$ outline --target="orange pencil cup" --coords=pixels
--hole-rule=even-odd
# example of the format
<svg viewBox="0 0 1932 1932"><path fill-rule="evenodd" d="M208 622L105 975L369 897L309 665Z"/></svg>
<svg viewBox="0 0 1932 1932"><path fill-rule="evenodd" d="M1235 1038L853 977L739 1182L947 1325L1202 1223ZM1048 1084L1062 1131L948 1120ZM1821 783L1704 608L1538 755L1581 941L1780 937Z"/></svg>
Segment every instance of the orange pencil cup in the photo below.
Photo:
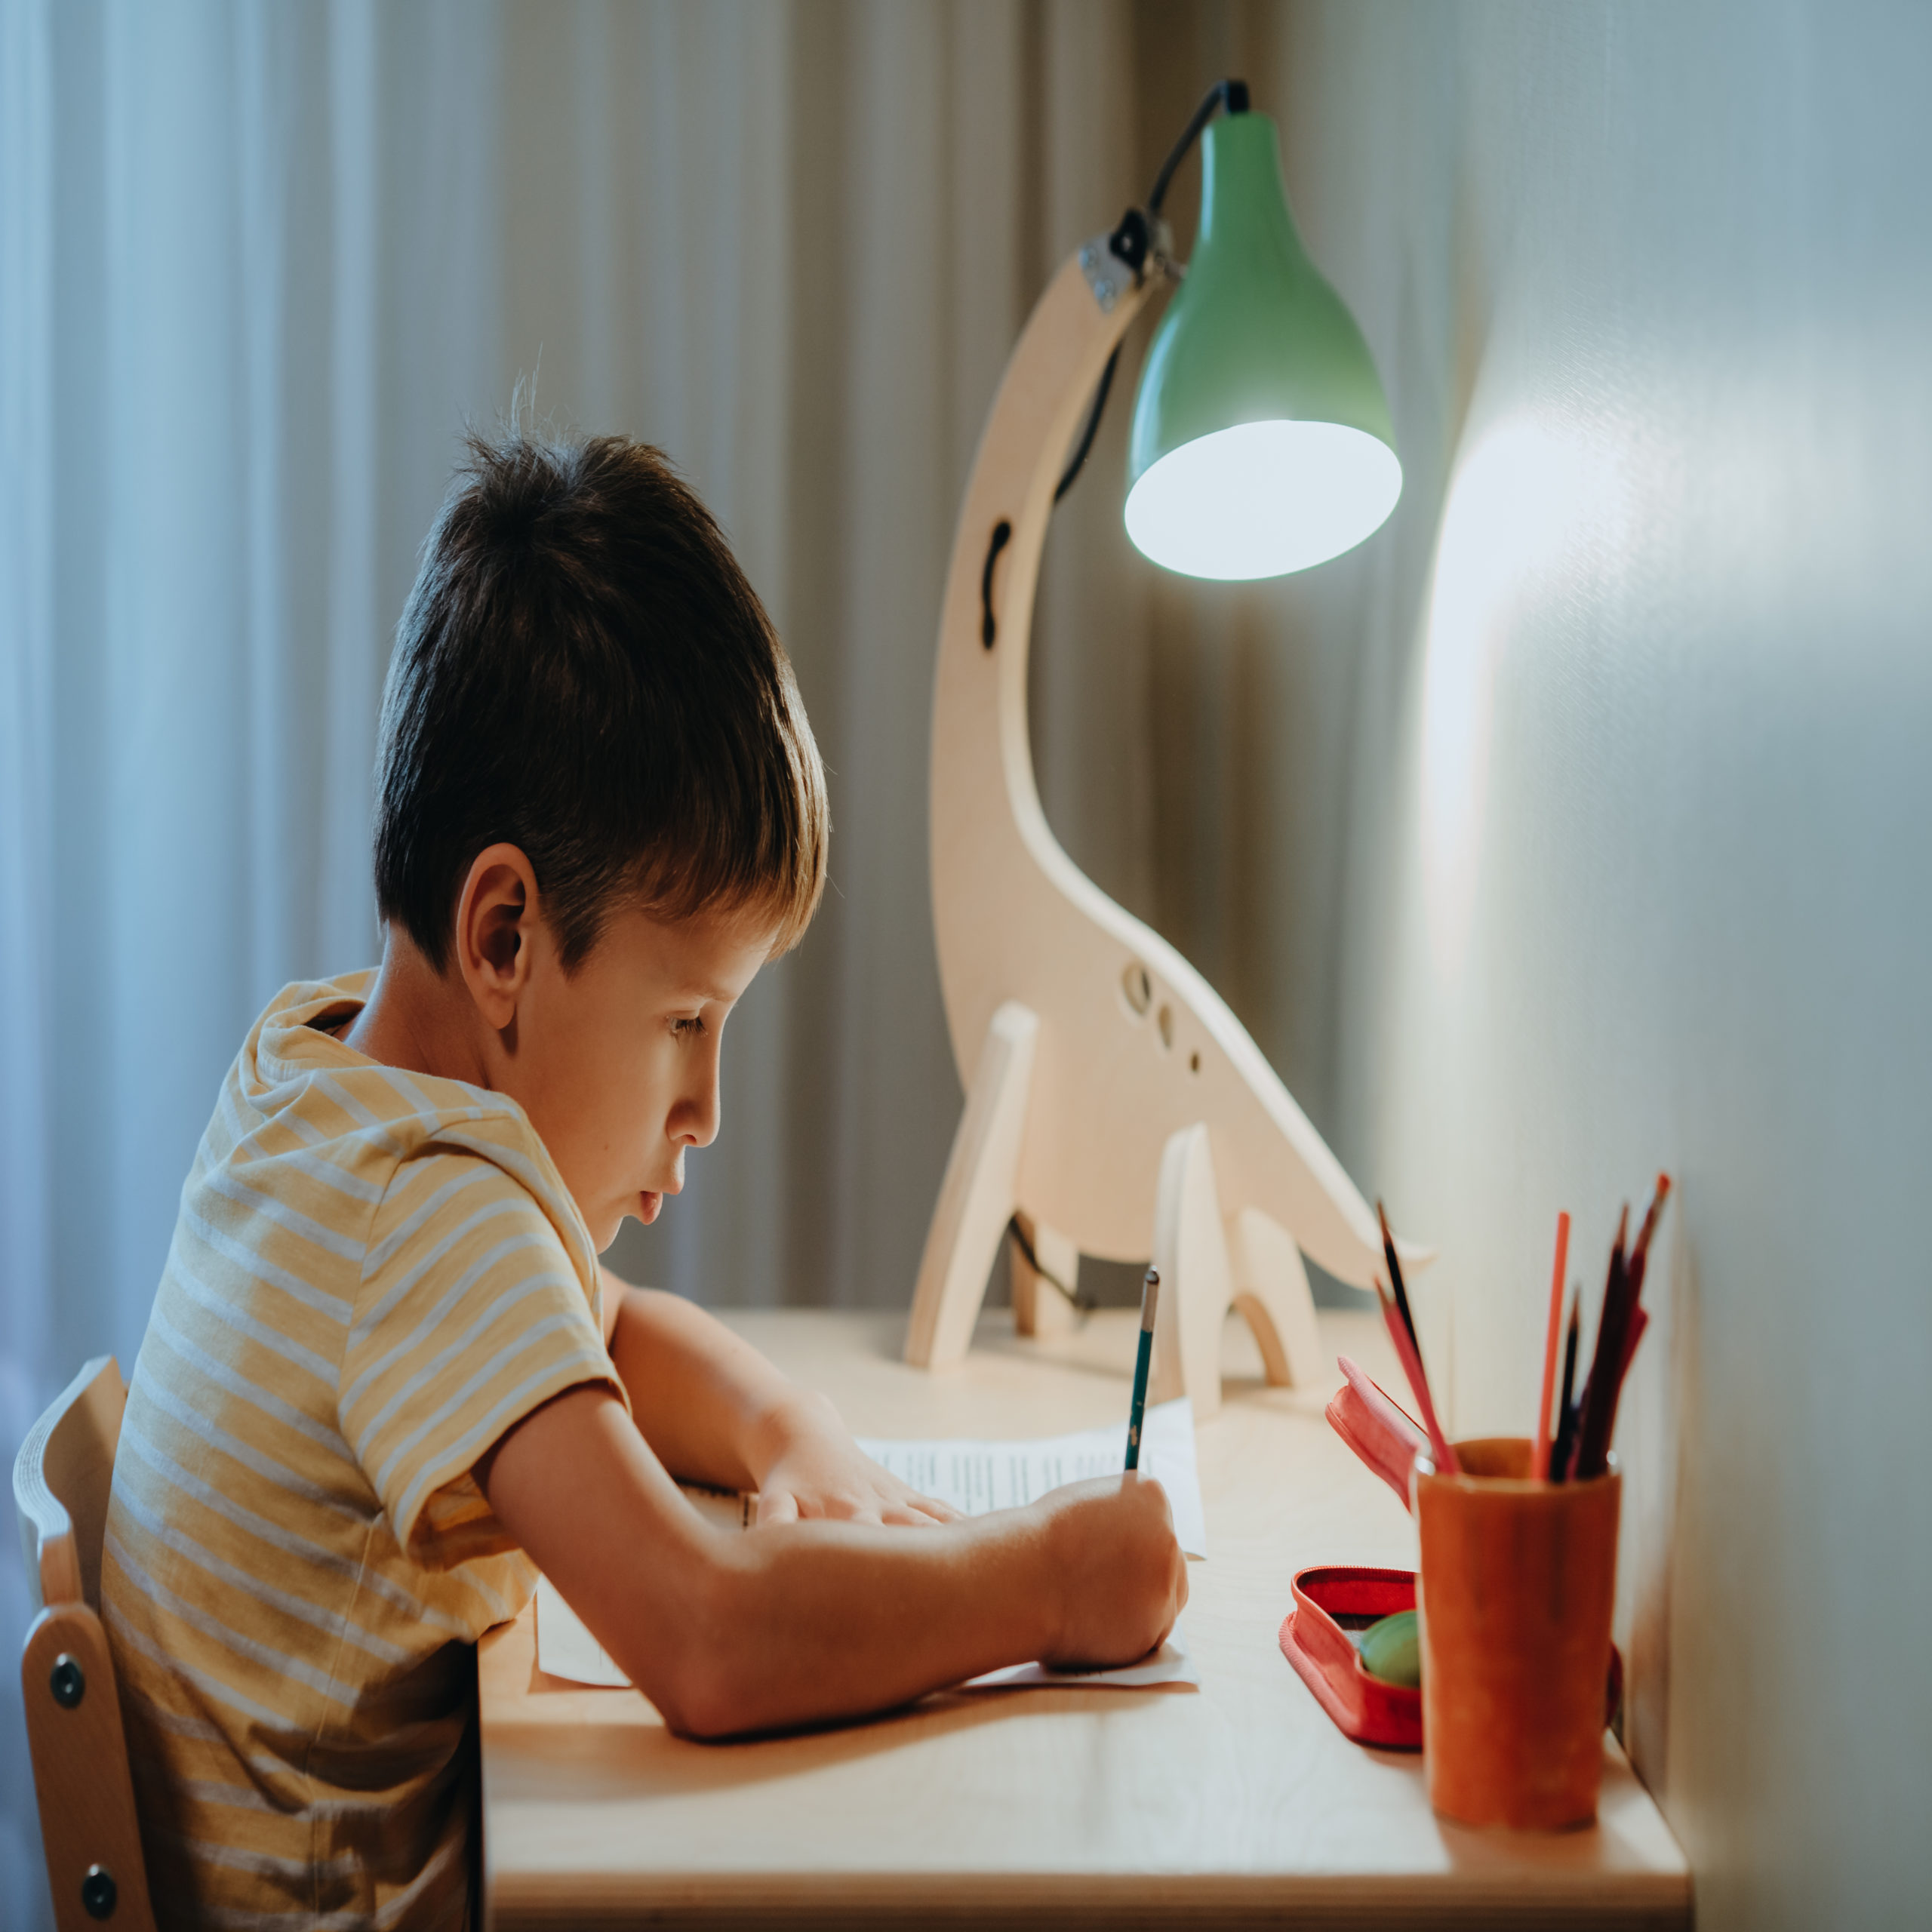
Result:
<svg viewBox="0 0 1932 1932"><path fill-rule="evenodd" d="M1456 1444L1463 1473L1445 1476L1419 1458L1413 1479L1421 1552L1417 1600L1420 1613L1424 1749L1431 1804L1441 1815L1468 1825L1549 1830L1585 1826L1594 1820L1601 1771L1620 1494L1618 1473L1564 1485L1531 1481L1527 1439L1493 1438Z"/></svg>

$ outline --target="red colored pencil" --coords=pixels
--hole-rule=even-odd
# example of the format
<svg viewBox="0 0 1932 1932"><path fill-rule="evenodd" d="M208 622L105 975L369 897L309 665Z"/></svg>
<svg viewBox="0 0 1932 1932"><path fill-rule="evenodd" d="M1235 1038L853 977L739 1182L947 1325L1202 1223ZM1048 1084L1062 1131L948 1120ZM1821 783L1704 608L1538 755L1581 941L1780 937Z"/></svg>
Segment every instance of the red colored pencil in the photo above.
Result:
<svg viewBox="0 0 1932 1932"><path fill-rule="evenodd" d="M1420 1352L1395 1305L1377 1276L1374 1281L1387 1328L1417 1402L1423 1423L1428 1434L1439 1473L1460 1474L1460 1464L1437 1417Z"/></svg>
<svg viewBox="0 0 1932 1932"><path fill-rule="evenodd" d="M1540 1401L1532 1442L1532 1478L1547 1481L1550 1474L1551 1430L1550 1412L1555 1389L1563 1312L1564 1287L1571 1224L1570 1215L1565 1211L1558 1214L1556 1245L1549 1299Z"/></svg>
<svg viewBox="0 0 1932 1932"><path fill-rule="evenodd" d="M1619 1379L1620 1389L1649 1320L1648 1312L1640 1306L1633 1309L1624 1347Z"/></svg>

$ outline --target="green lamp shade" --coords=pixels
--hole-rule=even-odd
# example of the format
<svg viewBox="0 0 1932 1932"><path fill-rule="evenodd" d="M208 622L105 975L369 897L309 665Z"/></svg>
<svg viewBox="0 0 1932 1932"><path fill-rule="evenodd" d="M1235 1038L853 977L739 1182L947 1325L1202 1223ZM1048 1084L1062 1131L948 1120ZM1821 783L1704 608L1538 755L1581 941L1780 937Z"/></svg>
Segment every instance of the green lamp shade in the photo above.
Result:
<svg viewBox="0 0 1932 1932"><path fill-rule="evenodd" d="M1213 121L1204 132L1202 211L1196 246L1180 289L1157 331L1143 371L1130 435L1125 525L1134 544L1154 561L1182 574L1217 579L1263 578L1308 568L1354 546L1384 522L1401 494L1401 472L1385 395L1368 349L1352 317L1304 253L1285 201L1274 122L1249 112Z"/></svg>

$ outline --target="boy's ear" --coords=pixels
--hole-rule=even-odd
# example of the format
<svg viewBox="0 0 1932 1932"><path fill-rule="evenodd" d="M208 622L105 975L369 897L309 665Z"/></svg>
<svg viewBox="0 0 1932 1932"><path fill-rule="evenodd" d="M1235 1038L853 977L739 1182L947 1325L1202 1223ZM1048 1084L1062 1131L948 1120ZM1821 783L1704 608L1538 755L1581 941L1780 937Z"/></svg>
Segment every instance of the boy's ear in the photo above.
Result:
<svg viewBox="0 0 1932 1932"><path fill-rule="evenodd" d="M499 1033L513 1024L520 996L528 983L538 921L538 896L534 869L519 847L499 842L478 854L467 874L457 904L455 934L457 965L485 1023Z"/></svg>

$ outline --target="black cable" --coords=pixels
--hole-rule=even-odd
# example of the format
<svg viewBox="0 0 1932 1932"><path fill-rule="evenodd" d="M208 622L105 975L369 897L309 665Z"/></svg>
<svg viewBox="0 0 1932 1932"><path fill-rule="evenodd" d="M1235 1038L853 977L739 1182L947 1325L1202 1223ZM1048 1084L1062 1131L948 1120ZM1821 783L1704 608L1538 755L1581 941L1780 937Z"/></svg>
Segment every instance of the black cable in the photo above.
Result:
<svg viewBox="0 0 1932 1932"><path fill-rule="evenodd" d="M1091 451L1108 398L1120 355L1120 347L1117 343L1105 367L1078 445L1056 488L1053 500L1056 505L1067 494L1078 475Z"/></svg>
<svg viewBox="0 0 1932 1932"><path fill-rule="evenodd" d="M1042 1266L1017 1214L1009 1221L1008 1231L1032 1271L1057 1291L1078 1311L1083 1313L1090 1312L1097 1305L1089 1298L1081 1296L1073 1287L1063 1281Z"/></svg>
<svg viewBox="0 0 1932 1932"><path fill-rule="evenodd" d="M1207 93L1158 174L1147 204L1149 214L1158 214L1174 174L1217 109L1222 109L1231 115L1249 112L1249 91L1244 82L1229 78L1217 83Z"/></svg>
<svg viewBox="0 0 1932 1932"><path fill-rule="evenodd" d="M1230 78L1216 83L1207 93L1160 170L1148 200L1148 213L1158 217L1174 174L1217 110L1234 114L1249 112L1250 91L1244 81ZM1078 444L1057 485L1053 500L1055 506L1066 496L1082 470L1097 434L1118 364L1121 349L1117 344L1103 371ZM1149 240L1148 224L1138 210L1131 210L1109 239L1111 251L1131 268L1137 277L1146 256ZM992 624L989 599L983 631L983 641L990 648ZM996 544L989 555L986 574L989 580L992 561L999 547Z"/></svg>

